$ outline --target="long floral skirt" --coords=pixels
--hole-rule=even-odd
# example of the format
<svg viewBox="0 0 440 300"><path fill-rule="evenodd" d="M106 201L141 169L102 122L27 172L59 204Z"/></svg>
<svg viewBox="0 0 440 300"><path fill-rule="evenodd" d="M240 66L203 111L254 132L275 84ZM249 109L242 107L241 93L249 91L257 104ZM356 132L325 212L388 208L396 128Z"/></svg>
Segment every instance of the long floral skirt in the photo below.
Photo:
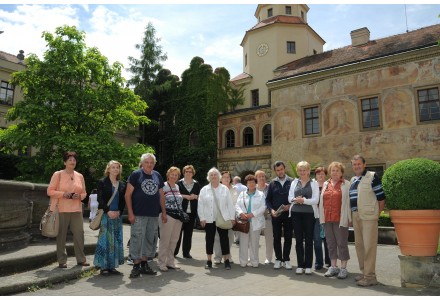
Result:
<svg viewBox="0 0 440 300"><path fill-rule="evenodd" d="M107 269L113 269L118 268L120 264L124 264L123 241L122 217L115 219L111 219L104 213L102 217L99 235L94 258L94 265L102 270Z"/></svg>

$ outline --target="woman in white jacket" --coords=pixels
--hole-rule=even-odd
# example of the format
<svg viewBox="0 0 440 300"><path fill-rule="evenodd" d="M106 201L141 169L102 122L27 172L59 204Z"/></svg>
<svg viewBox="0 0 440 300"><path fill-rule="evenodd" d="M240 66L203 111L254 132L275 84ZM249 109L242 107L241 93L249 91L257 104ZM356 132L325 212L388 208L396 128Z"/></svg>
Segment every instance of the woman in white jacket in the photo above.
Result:
<svg viewBox="0 0 440 300"><path fill-rule="evenodd" d="M304 273L307 275L312 275L313 253L313 235L315 223L315 219L319 217L317 205L319 201L319 185L316 180L311 180L310 175L311 168L309 162L302 161L297 164L296 168L299 178L296 178L292 183L289 190L288 201L293 204L290 208L290 213L291 213L296 244L295 248L296 250L298 266L295 273L299 275Z"/></svg>
<svg viewBox="0 0 440 300"><path fill-rule="evenodd" d="M223 229L216 226L216 222L217 214L221 213L225 221L231 221L232 225L235 225L235 208L232 202L231 195L228 188L220 183L220 179L221 175L218 169L212 167L208 172L207 180L210 183L202 188L199 195L198 212L201 227L205 229L206 237L205 235L207 259L206 269L212 269L212 258L215 234L216 230L218 232L220 239L220 243L226 270L231 269L229 258L230 251L228 233L228 229Z"/></svg>
<svg viewBox="0 0 440 300"><path fill-rule="evenodd" d="M261 229L265 228L265 222L264 213L266 209L264 193L256 189L257 185L257 180L255 176L250 174L245 177L244 182L247 187L247 191L241 192L239 195L236 206L235 206L237 214L242 220L248 220L250 223L250 228L249 233L240 232L239 258L241 267L246 267L249 259L252 267L257 268L259 264L259 242Z"/></svg>

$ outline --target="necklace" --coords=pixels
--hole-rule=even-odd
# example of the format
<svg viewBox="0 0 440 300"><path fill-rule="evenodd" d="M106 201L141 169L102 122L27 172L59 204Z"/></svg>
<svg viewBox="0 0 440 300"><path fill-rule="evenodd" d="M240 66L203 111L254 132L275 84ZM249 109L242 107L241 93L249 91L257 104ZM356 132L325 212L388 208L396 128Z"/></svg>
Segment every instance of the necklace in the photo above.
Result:
<svg viewBox="0 0 440 300"><path fill-rule="evenodd" d="M72 181L74 180L74 172L71 174L66 171L66 170L64 171L68 174Z"/></svg>

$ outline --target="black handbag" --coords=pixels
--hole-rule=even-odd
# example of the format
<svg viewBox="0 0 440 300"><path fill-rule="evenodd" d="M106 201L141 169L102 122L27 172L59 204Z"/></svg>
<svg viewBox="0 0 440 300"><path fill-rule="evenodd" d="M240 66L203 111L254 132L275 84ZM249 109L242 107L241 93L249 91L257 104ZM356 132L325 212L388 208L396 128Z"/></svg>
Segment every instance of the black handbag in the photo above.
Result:
<svg viewBox="0 0 440 300"><path fill-rule="evenodd" d="M166 213L173 218L179 220L183 223L186 223L190 221L189 215L185 212L182 210L167 210ZM175 196L171 186L168 184L172 193L174 197L175 203L176 201L176 206L179 207Z"/></svg>

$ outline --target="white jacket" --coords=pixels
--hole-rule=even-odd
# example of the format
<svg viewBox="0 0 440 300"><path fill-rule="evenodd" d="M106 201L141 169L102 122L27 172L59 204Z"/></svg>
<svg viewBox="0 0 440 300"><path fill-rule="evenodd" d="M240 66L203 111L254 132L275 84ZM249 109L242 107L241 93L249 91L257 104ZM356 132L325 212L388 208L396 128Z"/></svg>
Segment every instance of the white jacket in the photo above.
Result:
<svg viewBox="0 0 440 300"><path fill-rule="evenodd" d="M251 208L251 212L255 217L251 218L252 222L250 224L251 226L250 231L256 231L265 228L265 223L264 212L266 208L265 200L265 196L263 192L256 190L255 194L252 198ZM250 198L246 191L239 194L236 206L235 207L238 217L242 213L247 213L247 207L249 207L249 202Z"/></svg>
<svg viewBox="0 0 440 300"><path fill-rule="evenodd" d="M214 190L216 194L217 199L219 208L222 215L225 220L235 220L235 208L232 201L231 194L228 188L221 183L217 188L213 189L210 183L202 188L199 195L198 204L198 213L200 221L206 221L206 223L213 223L217 217L214 214L215 201L212 192Z"/></svg>
<svg viewBox="0 0 440 300"><path fill-rule="evenodd" d="M312 196L310 199L304 198L304 205L311 205L313 209L314 215L315 218L319 218L319 213L317 205L319 202L319 198L320 194L319 189L319 185L317 181L313 179L312 181L311 179ZM298 182L298 178L295 178L290 187L288 198L289 203L293 203L293 201L295 197L294 194L295 188ZM289 214L289 218L291 215L291 211L293 207L294 203L290 207Z"/></svg>

